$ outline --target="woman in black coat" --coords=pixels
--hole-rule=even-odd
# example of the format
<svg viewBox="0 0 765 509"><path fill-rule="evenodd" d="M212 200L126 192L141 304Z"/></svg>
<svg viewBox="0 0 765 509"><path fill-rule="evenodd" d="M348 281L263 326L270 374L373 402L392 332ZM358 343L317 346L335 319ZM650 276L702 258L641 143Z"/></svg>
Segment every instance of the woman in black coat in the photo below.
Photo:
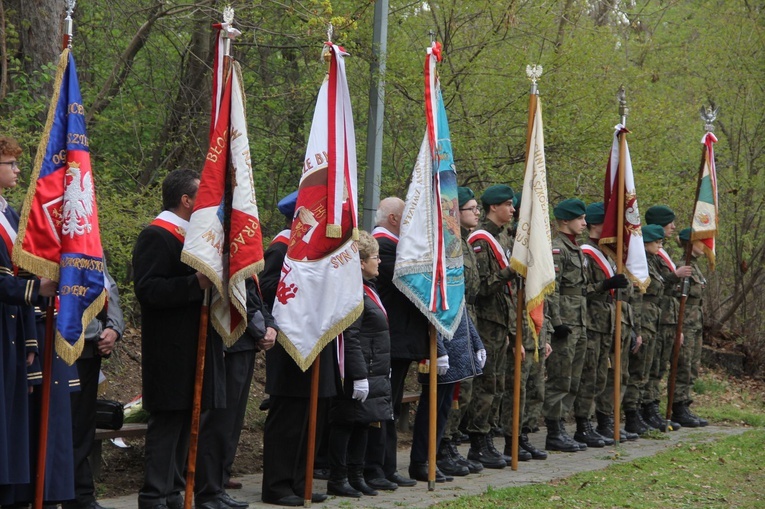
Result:
<svg viewBox="0 0 765 509"><path fill-rule="evenodd" d="M363 471L368 429L371 423L393 419L390 379L390 341L387 315L371 279L377 276L379 263L379 248L376 240L369 233L361 231L358 243L364 286L364 308L361 316L343 333L344 365L343 391L333 401L330 413L331 428L329 438L330 478L328 482L328 494L357 498L365 495L377 495L376 491L369 487L364 480Z"/></svg>

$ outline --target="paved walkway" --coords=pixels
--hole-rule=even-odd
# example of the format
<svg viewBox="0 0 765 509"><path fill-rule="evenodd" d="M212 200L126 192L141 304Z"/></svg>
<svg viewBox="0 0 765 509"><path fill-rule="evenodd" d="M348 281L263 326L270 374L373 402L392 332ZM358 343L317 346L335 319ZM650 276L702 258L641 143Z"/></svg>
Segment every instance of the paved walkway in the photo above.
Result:
<svg viewBox="0 0 765 509"><path fill-rule="evenodd" d="M602 469L612 464L628 462L642 457L654 455L671 448L683 441L712 439L716 437L741 434L750 428L710 426L705 428L685 429L670 433L668 440L658 440L642 439L619 446L602 449L592 449L576 453L552 453L546 461L519 462L517 472L510 469L494 470L484 469L482 473L457 478L451 483L437 484L434 492L427 491L427 483L420 483L414 488L400 488L393 492L382 492L379 496L354 499L331 496L325 503L312 505L320 509L344 507L389 509L422 508L467 495L477 495L485 492L488 487L498 488L536 484L570 476L578 472ZM278 507L262 503L260 499L261 474L255 474L238 478L245 486L240 490L231 490L230 494L236 499L249 502L252 509ZM104 506L119 509L137 509L137 494L98 501ZM398 455L400 471L405 474L408 466L408 454L403 449ZM543 431L530 435L531 442L543 449L545 435ZM314 480L314 491L326 492L326 481ZM466 457L468 445L461 445L460 450ZM501 439L495 442L500 447Z"/></svg>

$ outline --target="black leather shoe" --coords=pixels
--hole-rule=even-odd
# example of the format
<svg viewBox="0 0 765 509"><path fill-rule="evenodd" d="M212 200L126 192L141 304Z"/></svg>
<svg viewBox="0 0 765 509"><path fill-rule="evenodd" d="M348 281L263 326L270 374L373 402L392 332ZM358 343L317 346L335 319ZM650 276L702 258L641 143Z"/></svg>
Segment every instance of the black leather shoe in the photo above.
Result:
<svg viewBox="0 0 765 509"><path fill-rule="evenodd" d="M217 499L209 500L203 502L195 501L194 507L197 509L228 509L228 506L224 504L224 503Z"/></svg>
<svg viewBox="0 0 765 509"><path fill-rule="evenodd" d="M311 502L314 503L321 503L326 501L328 497L327 498L327 494L323 493L312 493L311 498Z"/></svg>
<svg viewBox="0 0 765 509"><path fill-rule="evenodd" d="M359 491L353 488L348 482L347 478L340 480L329 480L327 483L327 494L343 497L361 498L363 494Z"/></svg>
<svg viewBox="0 0 765 509"><path fill-rule="evenodd" d="M317 469L313 469L313 478L316 479L325 480L329 480L330 476L330 470L327 468L321 468Z"/></svg>
<svg viewBox="0 0 765 509"><path fill-rule="evenodd" d="M428 482L428 467L427 463L411 463L409 467L409 474L411 478L417 480L417 481ZM435 474L435 482L440 483L449 482L453 481L453 477L445 475L436 467Z"/></svg>
<svg viewBox="0 0 765 509"><path fill-rule="evenodd" d="M184 509L184 496L180 493L176 493L171 495L166 498L166 502L165 504L168 509Z"/></svg>
<svg viewBox="0 0 765 509"><path fill-rule="evenodd" d="M397 472L395 472L386 479L400 487L414 487L418 482L414 479L408 478L403 476Z"/></svg>
<svg viewBox="0 0 765 509"><path fill-rule="evenodd" d="M366 479L367 485L374 489L379 490L388 491L392 491L396 490L399 486L398 484L387 479L380 477L381 478Z"/></svg>
<svg viewBox="0 0 765 509"><path fill-rule="evenodd" d="M264 503L282 506L290 506L294 507L303 506L304 502L303 498L296 495L289 495L275 500L271 500L261 499Z"/></svg>
<svg viewBox="0 0 765 509"><path fill-rule="evenodd" d="M244 509L250 506L248 502L240 501L233 499L229 494L224 491L220 496L219 494L218 500L224 505L229 507L233 509Z"/></svg>

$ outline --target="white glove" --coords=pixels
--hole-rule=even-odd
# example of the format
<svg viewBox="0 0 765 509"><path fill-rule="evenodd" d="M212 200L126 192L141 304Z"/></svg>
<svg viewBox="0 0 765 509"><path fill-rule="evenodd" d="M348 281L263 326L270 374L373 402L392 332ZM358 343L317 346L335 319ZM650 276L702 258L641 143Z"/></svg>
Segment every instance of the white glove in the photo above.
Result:
<svg viewBox="0 0 765 509"><path fill-rule="evenodd" d="M363 403L367 398L369 394L369 384L368 379L362 379L353 381L353 389L352 398L359 401Z"/></svg>
<svg viewBox="0 0 765 509"><path fill-rule="evenodd" d="M449 368L449 359L448 354L437 358L437 375L445 375Z"/></svg>
<svg viewBox="0 0 765 509"><path fill-rule="evenodd" d="M480 368L483 369L486 363L487 357L487 353L485 349L481 349L476 352L476 355L479 365Z"/></svg>

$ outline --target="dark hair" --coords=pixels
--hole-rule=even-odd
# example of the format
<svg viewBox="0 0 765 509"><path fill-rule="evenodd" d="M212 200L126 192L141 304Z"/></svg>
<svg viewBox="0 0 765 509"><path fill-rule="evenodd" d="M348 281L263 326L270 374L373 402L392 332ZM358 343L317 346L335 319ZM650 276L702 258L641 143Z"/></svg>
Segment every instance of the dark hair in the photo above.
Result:
<svg viewBox="0 0 765 509"><path fill-rule="evenodd" d="M172 170L165 178L162 184L162 192L163 210L171 210L176 208L180 205L183 195L187 195L194 198L198 189L198 183L196 182L199 178L198 173L192 170L184 169Z"/></svg>

